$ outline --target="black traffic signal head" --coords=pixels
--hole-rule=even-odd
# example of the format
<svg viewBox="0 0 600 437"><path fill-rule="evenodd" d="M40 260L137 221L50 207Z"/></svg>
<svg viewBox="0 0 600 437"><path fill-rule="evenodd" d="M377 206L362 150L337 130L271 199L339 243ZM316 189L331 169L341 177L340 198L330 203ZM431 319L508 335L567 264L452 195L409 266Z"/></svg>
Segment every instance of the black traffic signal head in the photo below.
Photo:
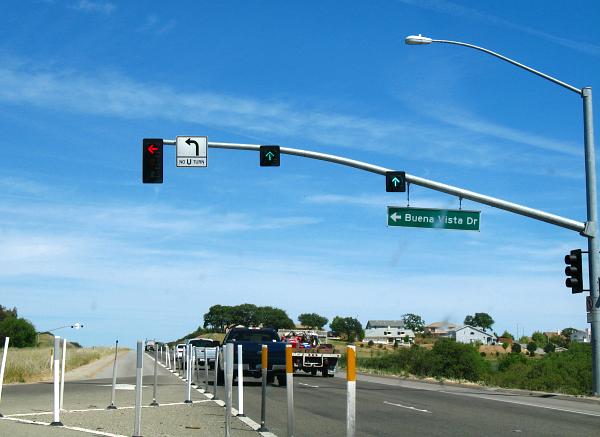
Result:
<svg viewBox="0 0 600 437"><path fill-rule="evenodd" d="M406 187L405 172L401 171L386 171L386 192L406 192Z"/></svg>
<svg viewBox="0 0 600 437"><path fill-rule="evenodd" d="M163 139L143 139L143 183L163 183Z"/></svg>
<svg viewBox="0 0 600 437"><path fill-rule="evenodd" d="M568 265L565 269L565 273L567 276L565 283L567 287L571 288L573 294L577 293L581 293L583 290L583 283L582 260L582 251L579 249L570 251L570 254L565 256L565 263Z"/></svg>
<svg viewBox="0 0 600 437"><path fill-rule="evenodd" d="M260 146L260 166L280 166L280 146L272 145L267 145L263 146Z"/></svg>

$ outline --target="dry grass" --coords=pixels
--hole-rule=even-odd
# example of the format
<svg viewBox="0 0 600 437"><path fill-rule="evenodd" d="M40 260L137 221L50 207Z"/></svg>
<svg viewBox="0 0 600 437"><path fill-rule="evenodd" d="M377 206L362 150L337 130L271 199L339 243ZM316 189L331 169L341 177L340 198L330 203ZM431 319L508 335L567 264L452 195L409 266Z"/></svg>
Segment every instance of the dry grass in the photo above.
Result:
<svg viewBox="0 0 600 437"><path fill-rule="evenodd" d="M26 348L18 349L9 347L4 378L4 383L17 383L32 382L46 380L52 377L51 368L51 358L52 348L47 347L37 348ZM67 360L65 366L67 371L81 366L87 364L113 352L113 348L73 348L67 347Z"/></svg>

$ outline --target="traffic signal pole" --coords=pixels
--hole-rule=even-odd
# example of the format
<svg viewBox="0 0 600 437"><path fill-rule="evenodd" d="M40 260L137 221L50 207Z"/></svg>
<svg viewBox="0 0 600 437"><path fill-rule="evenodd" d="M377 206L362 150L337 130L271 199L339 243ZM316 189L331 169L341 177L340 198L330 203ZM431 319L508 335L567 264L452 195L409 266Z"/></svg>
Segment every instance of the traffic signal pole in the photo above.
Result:
<svg viewBox="0 0 600 437"><path fill-rule="evenodd" d="M594 396L600 396L600 317L599 262L599 249L597 237L597 225L598 221L597 212L597 197L595 151L593 132L592 87L587 87L580 90L583 101L585 169L586 176L587 224L586 222L588 244L589 285L592 304L590 316L592 352L593 392Z"/></svg>
<svg viewBox="0 0 600 437"><path fill-rule="evenodd" d="M599 265L598 243L596 234L597 230L597 213L595 164L593 134L591 88L584 88L581 92L584 102L585 151L586 165L587 221L582 222L557 215L458 187L423 178L405 173L405 182L486 205L557 226L576 232L588 239L590 293L592 300L591 322L593 361L593 392L594 396L600 396L600 306L598 277ZM294 148L280 147L280 154L291 155L330 162L382 175L395 170L335 155ZM256 151L260 151L261 145L236 143L208 142L208 148ZM176 140L163 139L163 144L168 145L176 145Z"/></svg>

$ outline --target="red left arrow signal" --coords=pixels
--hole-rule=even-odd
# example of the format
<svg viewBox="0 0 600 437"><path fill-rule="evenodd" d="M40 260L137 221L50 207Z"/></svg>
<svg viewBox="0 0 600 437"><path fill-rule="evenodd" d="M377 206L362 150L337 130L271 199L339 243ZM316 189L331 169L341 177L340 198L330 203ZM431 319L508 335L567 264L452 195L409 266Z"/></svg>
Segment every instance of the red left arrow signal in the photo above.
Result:
<svg viewBox="0 0 600 437"><path fill-rule="evenodd" d="M150 152L148 153L154 154L154 152L158 150L158 146L157 148L154 144L150 144L150 146L146 149Z"/></svg>

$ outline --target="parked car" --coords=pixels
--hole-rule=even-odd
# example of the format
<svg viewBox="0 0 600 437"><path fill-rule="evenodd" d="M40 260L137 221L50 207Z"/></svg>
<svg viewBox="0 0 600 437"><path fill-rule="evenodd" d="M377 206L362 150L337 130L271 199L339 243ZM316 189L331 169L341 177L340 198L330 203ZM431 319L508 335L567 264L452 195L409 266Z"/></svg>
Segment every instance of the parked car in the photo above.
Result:
<svg viewBox="0 0 600 437"><path fill-rule="evenodd" d="M206 358L207 358L209 367L213 370L216 354L216 348L220 345L219 341L211 339L205 338L199 338L195 339L191 339L189 343L196 348L196 353L197 363L204 366L205 354L205 348L206 350Z"/></svg>

